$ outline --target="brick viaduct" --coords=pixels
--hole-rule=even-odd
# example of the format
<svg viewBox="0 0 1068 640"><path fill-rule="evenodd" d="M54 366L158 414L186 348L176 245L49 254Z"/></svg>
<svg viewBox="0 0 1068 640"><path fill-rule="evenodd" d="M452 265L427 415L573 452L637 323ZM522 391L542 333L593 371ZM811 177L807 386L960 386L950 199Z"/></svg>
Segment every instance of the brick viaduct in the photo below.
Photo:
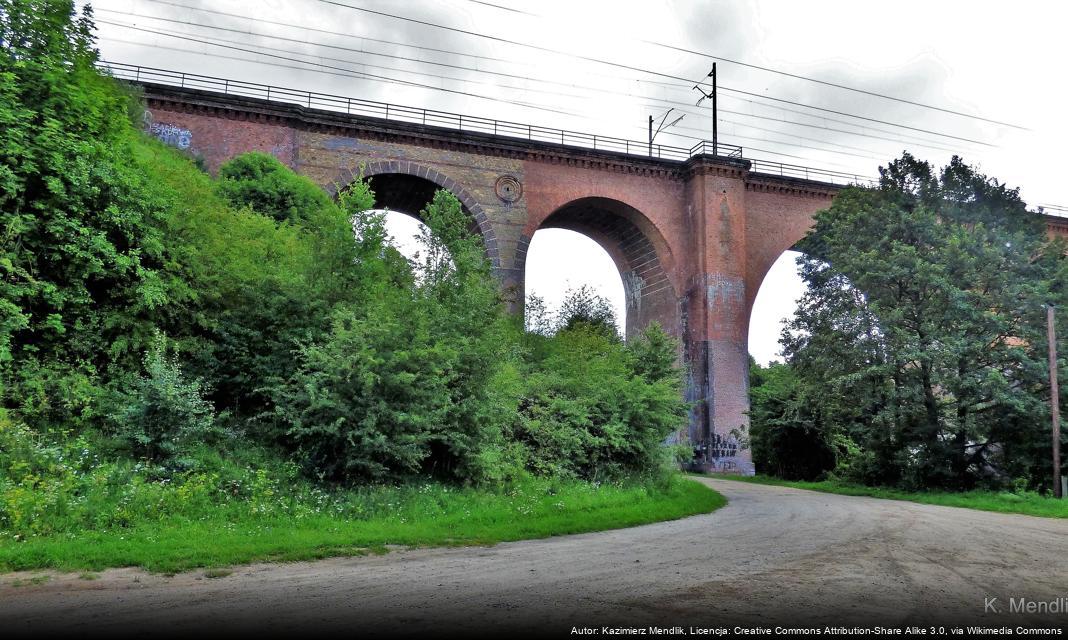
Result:
<svg viewBox="0 0 1068 640"><path fill-rule="evenodd" d="M346 185L362 172L370 178L381 207L417 216L436 188L446 188L458 197L478 227L495 270L508 294L521 309L527 247L539 228L563 228L583 233L600 244L614 260L625 286L628 336L654 320L682 339L683 357L689 366L688 399L695 402L688 433L679 436L705 448L708 463L720 469L752 473L749 451L736 445L748 424L748 326L754 298L769 267L807 232L814 213L828 206L839 187L830 184L752 172L746 160L701 154L686 160L664 160L345 114L198 90L146 83L145 94L155 133L165 136L178 132L180 145L203 157L212 172L228 158L250 150L266 151L330 191ZM1051 231L1068 234L1068 220L1057 227L1051 220Z"/></svg>

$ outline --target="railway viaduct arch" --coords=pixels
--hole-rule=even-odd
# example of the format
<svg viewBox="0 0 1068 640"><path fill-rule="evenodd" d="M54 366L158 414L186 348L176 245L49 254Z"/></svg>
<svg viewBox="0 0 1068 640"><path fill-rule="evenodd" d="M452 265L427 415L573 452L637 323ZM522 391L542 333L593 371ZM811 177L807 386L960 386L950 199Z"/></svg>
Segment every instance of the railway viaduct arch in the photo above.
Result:
<svg viewBox="0 0 1068 640"><path fill-rule="evenodd" d="M252 150L265 151L332 192L361 175L369 176L382 206L416 216L436 189L445 188L458 197L482 236L490 260L515 311L522 308L526 254L532 236L539 228L566 228L588 235L607 251L620 271L626 293L628 336L655 320L680 339L689 372L687 395L694 405L689 426L678 438L706 447L708 463L717 469L753 473L749 451L738 448L736 436L748 428L748 324L756 293L773 262L807 233L815 213L828 206L839 187L826 182L761 173L746 159L701 153L673 160L365 116L166 84L143 83L152 133L203 158L211 172L230 157ZM1048 217L1050 232L1068 235L1068 222Z"/></svg>

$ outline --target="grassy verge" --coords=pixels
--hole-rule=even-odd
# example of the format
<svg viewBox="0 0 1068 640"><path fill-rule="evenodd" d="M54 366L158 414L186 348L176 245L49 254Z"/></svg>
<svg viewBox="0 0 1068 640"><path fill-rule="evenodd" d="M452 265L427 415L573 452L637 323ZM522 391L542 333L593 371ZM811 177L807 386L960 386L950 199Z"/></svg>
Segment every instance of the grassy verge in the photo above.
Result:
<svg viewBox="0 0 1068 640"><path fill-rule="evenodd" d="M154 521L140 521L125 527L16 538L0 534L0 571L52 568L67 571L99 570L110 567L137 566L153 571L164 572L263 561L302 560L383 551L387 545L428 546L482 544L619 528L711 512L727 503L722 496L700 484L675 475L666 486L636 485L598 485L576 482L531 481L507 491L493 492L433 484L365 490L347 500L350 507L262 515L249 503L222 504L218 511L194 517L167 517Z"/></svg>
<svg viewBox="0 0 1068 640"><path fill-rule="evenodd" d="M1013 513L1052 518L1068 518L1068 500L1058 500L1033 492L1020 493L985 491L947 492L936 491L910 492L887 488L851 484L833 480L817 481L789 481L767 476L742 477L738 476L719 476L724 479L771 485L783 486L835 494L862 496L972 509L992 512Z"/></svg>

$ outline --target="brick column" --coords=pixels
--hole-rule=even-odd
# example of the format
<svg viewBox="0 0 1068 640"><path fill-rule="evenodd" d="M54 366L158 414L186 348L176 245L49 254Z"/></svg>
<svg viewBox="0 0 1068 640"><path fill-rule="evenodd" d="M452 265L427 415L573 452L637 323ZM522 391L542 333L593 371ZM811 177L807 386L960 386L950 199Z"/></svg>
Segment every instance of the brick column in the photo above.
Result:
<svg viewBox="0 0 1068 640"><path fill-rule="evenodd" d="M748 438L748 311L746 301L746 252L745 167L699 158L693 160L687 186L688 208L692 247L688 288L684 302L686 354L691 372L689 399L695 403L691 418L690 439L702 448L702 460L707 468L753 474L750 450L739 448L739 441Z"/></svg>

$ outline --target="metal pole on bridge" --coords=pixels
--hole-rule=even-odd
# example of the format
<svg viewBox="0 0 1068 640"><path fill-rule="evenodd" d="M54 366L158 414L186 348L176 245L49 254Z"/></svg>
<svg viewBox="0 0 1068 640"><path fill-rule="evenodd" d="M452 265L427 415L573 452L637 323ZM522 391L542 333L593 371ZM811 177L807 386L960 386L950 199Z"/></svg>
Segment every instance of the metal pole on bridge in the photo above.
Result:
<svg viewBox="0 0 1068 640"><path fill-rule="evenodd" d="M1060 469L1060 427L1059 404L1059 393L1057 375L1057 360L1054 304L1047 304L1047 326L1049 353L1050 383L1051 393L1052 449L1053 475L1053 485L1054 497L1060 500L1063 496L1063 492Z"/></svg>
<svg viewBox="0 0 1068 640"><path fill-rule="evenodd" d="M712 130L712 136L713 156L718 156L718 107L716 63L714 62L712 66L712 70L706 76L712 78L712 93L706 93L701 83L695 84L693 88L699 91L702 97L697 100L696 105L700 106L703 101L707 99L712 99L712 117L713 121Z"/></svg>
<svg viewBox="0 0 1068 640"><path fill-rule="evenodd" d="M678 123L685 117L685 114L677 118L670 123L665 125L666 119L675 108L671 108L666 112L665 112L655 132L653 130L654 117L650 114L649 119L649 156L653 157L653 142L655 138L661 131ZM660 157L660 148L658 145L658 151L657 156Z"/></svg>
<svg viewBox="0 0 1068 640"><path fill-rule="evenodd" d="M713 132L712 136L713 148L713 155L718 157L718 122L717 91L717 84L716 63L713 62L711 74L713 89L712 87Z"/></svg>
<svg viewBox="0 0 1068 640"><path fill-rule="evenodd" d="M649 135L649 154L650 158L653 154L652 152L653 138L653 126L654 118L651 114L648 121Z"/></svg>

